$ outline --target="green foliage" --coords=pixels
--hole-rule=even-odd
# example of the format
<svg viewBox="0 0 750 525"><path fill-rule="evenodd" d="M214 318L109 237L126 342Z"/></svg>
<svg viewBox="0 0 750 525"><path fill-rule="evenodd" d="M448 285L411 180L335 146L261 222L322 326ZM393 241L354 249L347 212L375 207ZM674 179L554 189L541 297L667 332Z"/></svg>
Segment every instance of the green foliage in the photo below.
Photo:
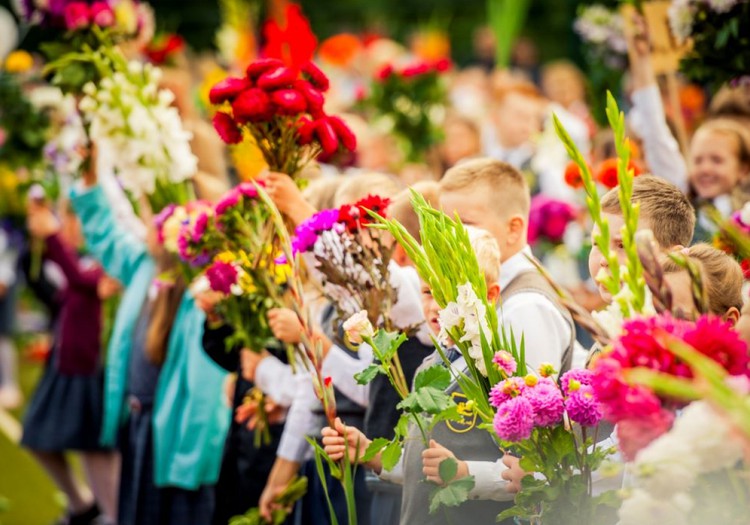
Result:
<svg viewBox="0 0 750 525"><path fill-rule="evenodd" d="M510 59L514 44L525 23L531 0L487 0L487 8L489 25L493 30L496 40L496 65L501 68L507 68L510 64Z"/></svg>
<svg viewBox="0 0 750 525"><path fill-rule="evenodd" d="M458 479L455 479L458 469L458 462L453 458L445 458L439 465L439 475L442 481L442 485L435 485L430 494L429 499L430 503L429 510L431 514L435 513L441 506L452 507L456 507L468 500L469 492L475 487L475 481L473 476L469 476Z"/></svg>
<svg viewBox="0 0 750 525"><path fill-rule="evenodd" d="M48 130L50 124L48 115L34 107L23 91L17 76L4 72L0 72L0 129L5 135L5 140L0 146L0 162L8 166L12 169L25 168L31 170L41 163Z"/></svg>
<svg viewBox="0 0 750 525"><path fill-rule="evenodd" d="M272 511L272 519L269 521L262 517L258 508L251 509L243 515L239 516L235 516L230 519L229 525L282 525L286 520L291 512L295 502L299 500L307 492L308 484L308 479L305 477L295 477L290 482L286 488L273 501L280 507Z"/></svg>

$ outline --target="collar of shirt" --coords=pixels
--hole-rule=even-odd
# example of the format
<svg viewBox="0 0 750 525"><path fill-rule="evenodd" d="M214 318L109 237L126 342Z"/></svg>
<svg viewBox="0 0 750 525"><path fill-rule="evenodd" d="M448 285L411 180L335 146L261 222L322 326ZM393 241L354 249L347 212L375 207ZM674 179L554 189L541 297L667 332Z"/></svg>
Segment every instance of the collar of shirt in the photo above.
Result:
<svg viewBox="0 0 750 525"><path fill-rule="evenodd" d="M501 291L505 289L516 276L523 272L535 269L534 265L527 259L527 256L533 256L531 249L528 245L519 252L511 257L502 264L499 281Z"/></svg>

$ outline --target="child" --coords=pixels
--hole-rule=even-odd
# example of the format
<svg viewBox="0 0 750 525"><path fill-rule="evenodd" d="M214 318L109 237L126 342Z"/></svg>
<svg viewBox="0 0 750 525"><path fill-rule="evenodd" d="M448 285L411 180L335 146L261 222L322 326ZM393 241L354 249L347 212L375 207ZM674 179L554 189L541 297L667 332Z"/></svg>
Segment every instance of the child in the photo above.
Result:
<svg viewBox="0 0 750 525"><path fill-rule="evenodd" d="M379 455L366 464L384 479L404 484L400 523L407 525L457 523L459 519L472 519L479 523L494 523L495 518L505 507L497 501L511 500L523 473L515 460L509 456L500 460L500 451L486 431L477 428L475 419L469 418L457 426L440 421L430 432L429 448L425 448L416 426L411 424L404 446L402 460L390 473L383 471ZM446 508L433 515L428 514L430 485L424 482L424 477L436 483L440 482L438 471L440 462L449 457L457 458L452 449L459 456L457 478L474 475L475 485L469 500L456 509ZM328 427L323 430L323 443L332 460L340 460L348 447L352 461L357 461L369 445L370 439L360 431L337 420L335 429ZM480 267L485 275L488 287L488 300L493 301L499 297L498 275L500 270L500 254L496 243L490 233L470 227L470 234ZM432 297L429 287L422 285L422 303L423 313L433 334L437 334L440 329L438 321L439 307ZM449 365L454 376L468 369L462 356ZM422 363L424 368L442 362L436 352ZM456 381L446 391L459 400L463 396Z"/></svg>
<svg viewBox="0 0 750 525"><path fill-rule="evenodd" d="M502 292L501 320L508 334L512 330L518 343L524 335L527 360L531 368L536 369L541 363L548 362L563 373L570 368L575 344L575 329L569 312L559 304L555 293L529 260L532 256L527 240L530 200L529 190L523 175L516 169L505 162L484 158L464 162L447 171L441 182L440 204L444 212L450 215L457 213L463 223L479 227L490 232L499 244L504 269L499 282Z"/></svg>
<svg viewBox="0 0 750 525"><path fill-rule="evenodd" d="M480 155L482 148L480 128L475 121L465 116L456 114L448 117L443 125L445 138L440 148L440 155L444 171L452 167L462 160Z"/></svg>
<svg viewBox="0 0 750 525"><path fill-rule="evenodd" d="M746 129L735 121L727 119L716 119L707 122L700 126L693 137L690 147L689 158L689 180L691 188L700 203L709 203L716 207L723 216L728 217L732 212L741 208L750 198L746 189L750 172L750 135ZM716 227L701 213L699 220L699 231L696 231L696 240L707 240Z"/></svg>
<svg viewBox="0 0 750 525"><path fill-rule="evenodd" d="M153 280L160 272L174 268L174 261L157 245L155 227L148 219L147 245L123 229L115 221L109 205L96 181L96 173L88 172L84 177L85 190L73 190L72 203L83 224L87 245L108 273L126 285L114 326L109 346L105 385L104 416L101 444L112 447L118 438L122 457L118 517L118 525L204 525L210 522L213 509L213 488L219 473L222 446L229 422L229 413L222 401L222 383L226 374L210 361L201 348L204 316L179 281L162 289L151 287Z"/></svg>
<svg viewBox="0 0 750 525"><path fill-rule="evenodd" d="M722 251L705 244L696 244L682 251L685 256L697 265L700 270L703 287L703 294L706 301L706 312L721 317L734 325L738 321L743 304L742 298L743 272L736 260ZM691 291L692 283L688 272L668 257L662 265L665 273L665 278L672 291L673 311L679 310L686 318L691 319L697 316L699 312Z"/></svg>
<svg viewBox="0 0 750 525"><path fill-rule="evenodd" d="M28 207L28 228L31 235L45 244L44 257L57 265L65 277L66 284L55 295L56 321L54 325L55 340L43 374L25 415L22 445L28 448L66 495L69 506L68 523L84 525L91 523L99 516L99 505L106 523L115 523L118 459L112 448L100 446L98 439L103 409L101 342L101 301L117 292L118 285L89 260L87 265L72 252L80 243L79 228L69 227L78 221L72 213L66 212L68 228L62 228L50 209L43 204L31 201ZM93 500L79 485L74 472L64 454L71 450L80 452L84 470L94 494ZM80 325L80 319L86 319L87 323Z"/></svg>

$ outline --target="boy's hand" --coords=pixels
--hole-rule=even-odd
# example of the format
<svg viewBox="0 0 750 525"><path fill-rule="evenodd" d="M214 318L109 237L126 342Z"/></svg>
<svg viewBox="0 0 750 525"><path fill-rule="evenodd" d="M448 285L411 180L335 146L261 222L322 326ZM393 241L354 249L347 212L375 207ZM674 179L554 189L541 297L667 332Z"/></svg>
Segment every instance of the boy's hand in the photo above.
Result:
<svg viewBox="0 0 750 525"><path fill-rule="evenodd" d="M348 452L350 461L354 464L358 463L360 458L363 457L367 449L371 442L361 431L354 427L344 425L340 418L336 418L334 424L334 428L326 427L322 430L324 448L329 457L334 461L338 461L344 458L344 452Z"/></svg>
<svg viewBox="0 0 750 525"><path fill-rule="evenodd" d="M302 330L302 326L297 316L292 310L285 308L277 308L268 311L268 318L269 326L276 338L285 343L292 344L296 344L300 342Z"/></svg>
<svg viewBox="0 0 750 525"><path fill-rule="evenodd" d="M454 479L458 479L466 477L469 475L467 463L457 459L451 451L439 444L434 440L430 440L430 447L422 452L423 468L423 472L427 479L439 485L445 484L439 474L439 465L446 459L451 458L457 461L458 467L456 475Z"/></svg>
<svg viewBox="0 0 750 525"><path fill-rule="evenodd" d="M511 455L505 454L502 459L504 465L509 469L502 472L502 479L510 482L506 489L510 493L516 493L521 491L521 480L528 475L530 475L530 473L524 471L520 466L520 459Z"/></svg>
<svg viewBox="0 0 750 525"><path fill-rule="evenodd" d="M282 213L291 219L295 224L299 224L317 211L308 203L292 178L288 175L276 172L268 172L263 178L266 184L265 190Z"/></svg>
<svg viewBox="0 0 750 525"><path fill-rule="evenodd" d="M52 235L60 231L60 223L49 208L45 204L30 200L27 206L27 227L31 235L38 239L46 239Z"/></svg>
<svg viewBox="0 0 750 525"><path fill-rule="evenodd" d="M221 302L224 297L220 292L209 290L208 291L194 292L194 299L196 304L206 315L210 323L218 322L219 318L215 310L217 305Z"/></svg>
<svg viewBox="0 0 750 525"><path fill-rule="evenodd" d="M264 359L270 356L269 352L265 350L258 352L243 348L240 352L240 361L242 377L246 380L251 382L255 382L255 374L259 363Z"/></svg>

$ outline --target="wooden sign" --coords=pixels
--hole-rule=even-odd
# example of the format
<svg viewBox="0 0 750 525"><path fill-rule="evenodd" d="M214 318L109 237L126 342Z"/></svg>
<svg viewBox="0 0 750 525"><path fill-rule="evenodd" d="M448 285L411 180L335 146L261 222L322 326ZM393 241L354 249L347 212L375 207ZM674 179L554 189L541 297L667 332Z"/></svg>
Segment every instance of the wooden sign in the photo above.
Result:
<svg viewBox="0 0 750 525"><path fill-rule="evenodd" d="M655 0L642 3L643 15L647 25L652 47L651 58L654 71L657 75L678 72L680 60L690 48L690 43L678 43L671 31L668 12L670 6L672 2L668 0ZM633 16L637 12L632 4L626 4L621 7L621 11L624 21L624 28L627 40L631 42L634 31ZM632 55L633 49L629 46L628 53Z"/></svg>

